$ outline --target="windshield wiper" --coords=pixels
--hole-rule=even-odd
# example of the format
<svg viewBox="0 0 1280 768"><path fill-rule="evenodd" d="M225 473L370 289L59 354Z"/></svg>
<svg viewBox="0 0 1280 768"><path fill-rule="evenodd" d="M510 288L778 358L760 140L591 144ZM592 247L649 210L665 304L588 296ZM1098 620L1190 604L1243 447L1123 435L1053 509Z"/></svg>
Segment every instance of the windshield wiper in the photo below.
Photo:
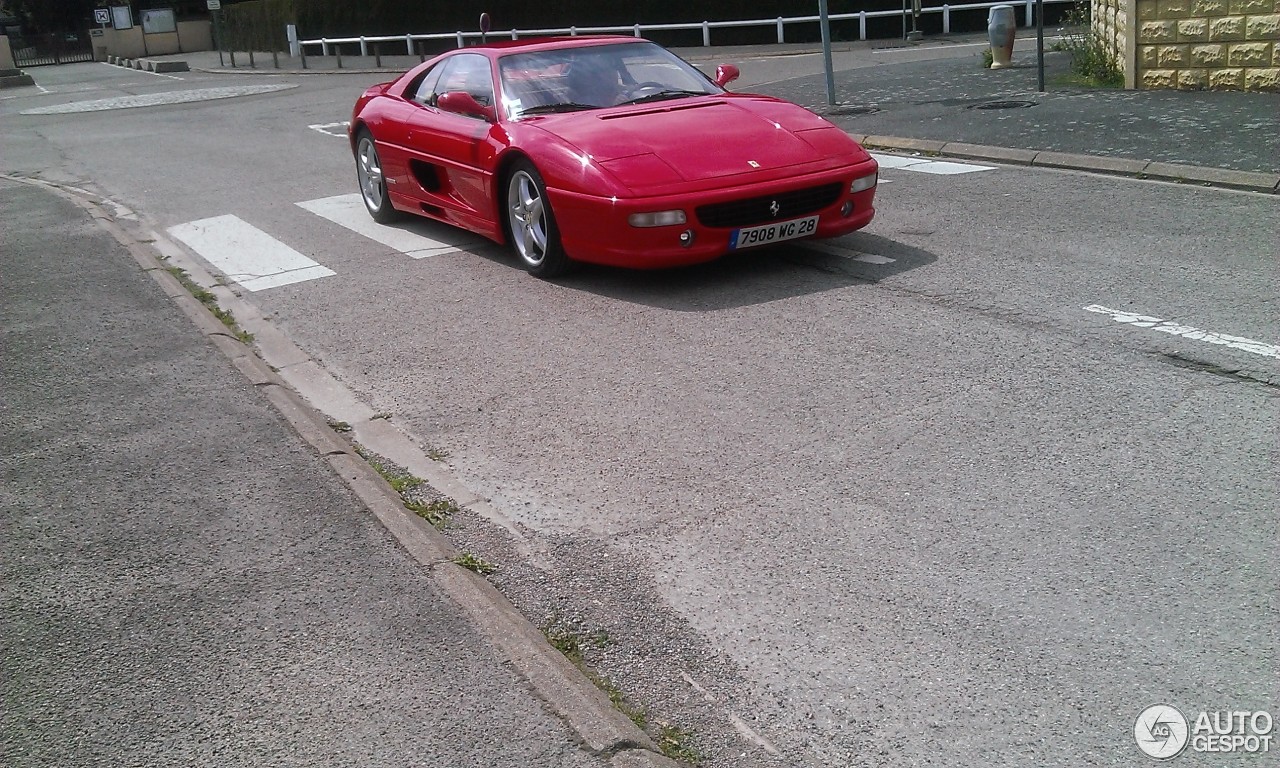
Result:
<svg viewBox="0 0 1280 768"><path fill-rule="evenodd" d="M578 111L600 108L598 106L572 102L560 102L550 104L536 105L520 111L519 116L565 112Z"/></svg>
<svg viewBox="0 0 1280 768"><path fill-rule="evenodd" d="M648 102L672 99L687 96L694 96L709 95L702 91L697 91L677 89L665 89L660 91L635 98L622 103L626 105L639 104Z"/></svg>

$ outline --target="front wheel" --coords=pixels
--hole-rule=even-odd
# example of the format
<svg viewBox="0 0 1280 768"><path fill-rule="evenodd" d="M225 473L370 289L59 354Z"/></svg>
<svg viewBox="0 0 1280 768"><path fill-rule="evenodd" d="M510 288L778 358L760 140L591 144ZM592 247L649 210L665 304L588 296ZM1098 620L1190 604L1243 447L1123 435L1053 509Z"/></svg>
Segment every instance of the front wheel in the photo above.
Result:
<svg viewBox="0 0 1280 768"><path fill-rule="evenodd" d="M545 185L535 166L527 160L521 160L513 166L507 178L507 217L508 231L513 248L529 273L538 277L547 278L562 274L571 264L561 245L558 230L546 193Z"/></svg>
<svg viewBox="0 0 1280 768"><path fill-rule="evenodd" d="M385 178L375 142L371 133L367 130L363 130L358 134L356 151L357 175L361 196L368 212L375 221L382 224L389 224L400 218L400 214L391 204L387 195Z"/></svg>

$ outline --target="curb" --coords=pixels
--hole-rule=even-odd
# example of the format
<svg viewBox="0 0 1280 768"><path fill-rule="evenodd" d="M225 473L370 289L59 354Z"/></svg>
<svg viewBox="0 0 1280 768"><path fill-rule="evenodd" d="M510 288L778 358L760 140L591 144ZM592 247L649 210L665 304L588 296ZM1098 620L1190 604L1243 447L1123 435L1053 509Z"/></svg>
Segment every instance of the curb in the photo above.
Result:
<svg viewBox="0 0 1280 768"><path fill-rule="evenodd" d="M971 144L967 143L901 137L851 134L853 138L866 148L918 152L934 155L1067 170L1241 190L1269 194L1280 194L1280 173L1262 173L1210 167L1182 165L1162 162ZM234 73L252 75L330 75L353 74L394 76L402 70L386 68L320 69L276 69L195 67L191 71L212 74Z"/></svg>
<svg viewBox="0 0 1280 768"><path fill-rule="evenodd" d="M126 68L158 73L181 72L191 71L187 61L181 60L132 59L115 56L108 56L105 63Z"/></svg>
<svg viewBox="0 0 1280 768"><path fill-rule="evenodd" d="M1066 169L1094 173L1234 189L1269 194L1280 194L1280 173L1262 173L1120 158L999 147L952 142L871 135L851 136L866 148L917 152L930 155L980 160L1035 167Z"/></svg>
<svg viewBox="0 0 1280 768"><path fill-rule="evenodd" d="M123 246L197 328L264 396L304 441L311 446L371 514L378 519L410 556L426 569L434 584L457 604L472 624L531 686L536 696L576 734L586 750L609 761L614 768L679 768L680 764L662 755L649 736L611 703L607 695L559 651L490 581L452 561L459 554L441 532L410 511L385 479L372 468L287 381L250 348L239 340L171 274L155 253L177 248L163 240L145 241L131 236L87 193L39 180L0 174L1 179L42 187L76 204ZM464 487L439 468L425 479L443 493ZM384 420L375 420L391 428L401 444L418 451L408 438ZM224 289L214 291L222 307L228 294L244 307L249 306ZM432 477L440 477L443 490Z"/></svg>

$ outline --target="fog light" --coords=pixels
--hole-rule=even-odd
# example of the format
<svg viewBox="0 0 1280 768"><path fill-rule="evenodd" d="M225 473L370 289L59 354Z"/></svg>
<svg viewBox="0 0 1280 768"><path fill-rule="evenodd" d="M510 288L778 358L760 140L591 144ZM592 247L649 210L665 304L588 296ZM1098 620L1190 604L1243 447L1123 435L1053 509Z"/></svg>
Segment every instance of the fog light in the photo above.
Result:
<svg viewBox="0 0 1280 768"><path fill-rule="evenodd" d="M856 193L870 189L876 186L878 177L878 172L853 180L850 186L850 193Z"/></svg>
<svg viewBox="0 0 1280 768"><path fill-rule="evenodd" d="M687 248L692 246L695 238L695 232L690 229L681 233L679 237L679 241L682 246Z"/></svg>
<svg viewBox="0 0 1280 768"><path fill-rule="evenodd" d="M852 212L854 207L852 201L846 201L840 210L840 215L843 217L848 217Z"/></svg>
<svg viewBox="0 0 1280 768"><path fill-rule="evenodd" d="M668 211L629 214L628 223L634 227L655 227L684 224L687 220L684 210L672 210Z"/></svg>

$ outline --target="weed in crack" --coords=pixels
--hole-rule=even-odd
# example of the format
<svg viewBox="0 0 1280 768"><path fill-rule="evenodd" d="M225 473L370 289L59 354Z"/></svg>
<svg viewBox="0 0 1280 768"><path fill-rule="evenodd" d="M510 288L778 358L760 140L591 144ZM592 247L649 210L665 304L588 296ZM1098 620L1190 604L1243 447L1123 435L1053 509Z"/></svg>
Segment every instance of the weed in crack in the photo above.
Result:
<svg viewBox="0 0 1280 768"><path fill-rule="evenodd" d="M232 313L223 309L218 305L216 296L193 281L185 270L177 267L167 267L166 270L175 277L192 296L203 305L225 326L232 332L233 336L245 344L251 344L254 339L253 334L240 328Z"/></svg>
<svg viewBox="0 0 1280 768"><path fill-rule="evenodd" d="M464 552L452 559L455 564L482 575L486 575L492 573L497 570L497 566L482 559L468 552Z"/></svg>

